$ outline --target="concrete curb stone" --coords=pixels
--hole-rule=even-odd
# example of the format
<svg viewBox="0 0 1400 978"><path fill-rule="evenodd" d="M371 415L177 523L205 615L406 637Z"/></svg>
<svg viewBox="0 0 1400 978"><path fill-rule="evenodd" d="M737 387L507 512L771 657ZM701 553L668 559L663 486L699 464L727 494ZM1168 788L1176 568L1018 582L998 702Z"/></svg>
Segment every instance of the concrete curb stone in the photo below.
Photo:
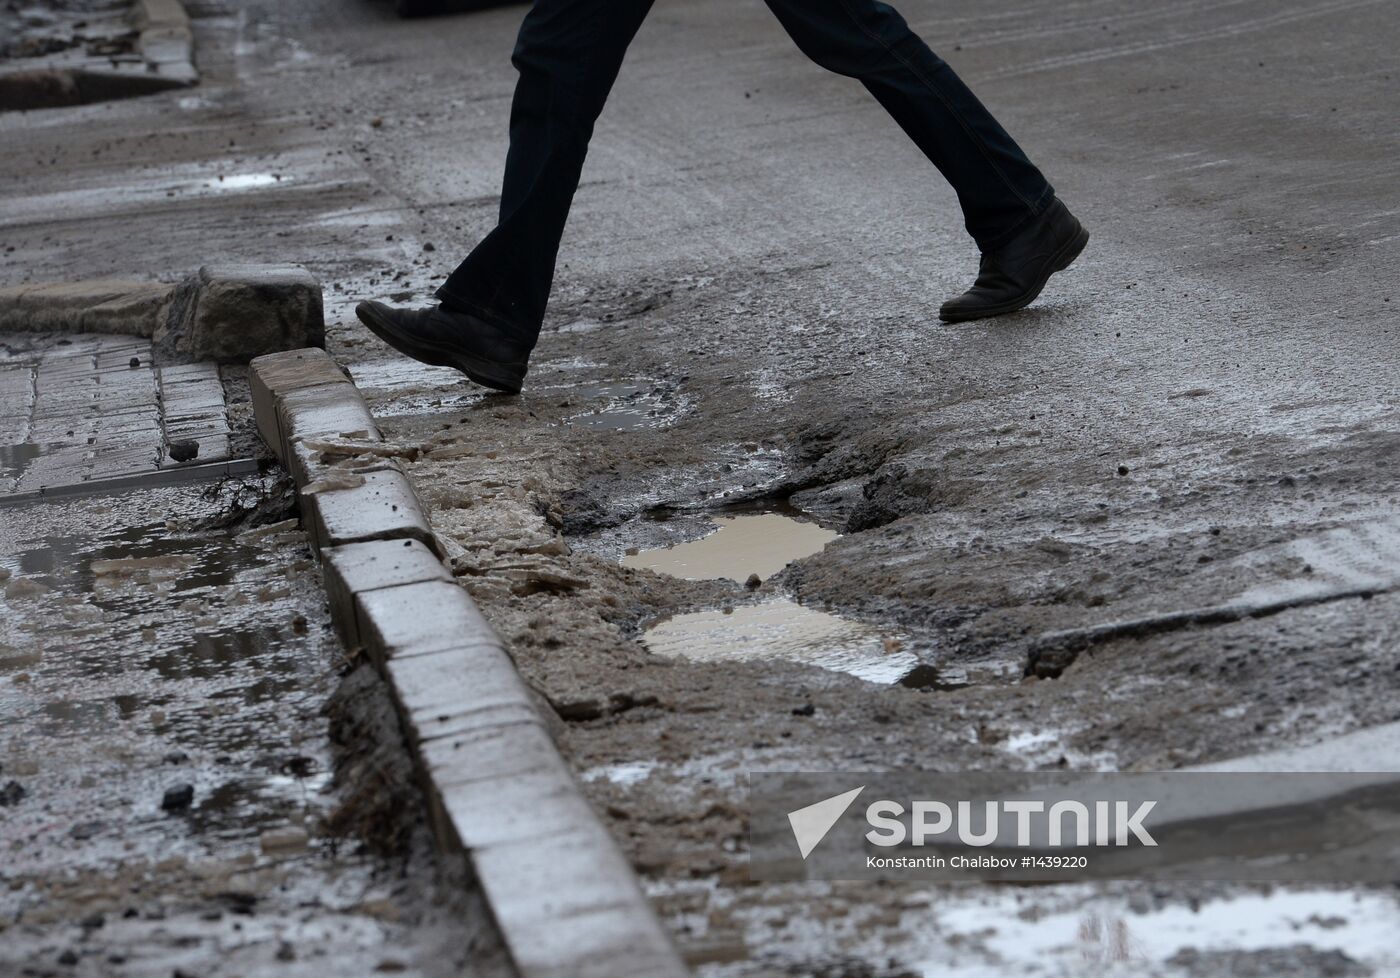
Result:
<svg viewBox="0 0 1400 978"><path fill-rule="evenodd" d="M53 330L151 336L163 321L165 311L175 287L163 284L110 279L66 283L50 283L23 285L0 289L0 330L31 331Z"/></svg>
<svg viewBox="0 0 1400 978"><path fill-rule="evenodd" d="M332 618L346 647L352 648L362 646L360 620L355 599L355 594L426 581L453 582L452 575L434 553L419 540L403 540L384 540L342 545L323 551L323 579L331 607Z"/></svg>
<svg viewBox="0 0 1400 978"><path fill-rule="evenodd" d="M503 798L502 783L514 779L553 777L567 773L567 768L544 727L536 719L494 723L488 720L475 730L466 730L421 742L419 749L438 793L445 799L457 787L469 788L481 798ZM516 826L539 816L539 812L529 809L521 809L501 827Z"/></svg>
<svg viewBox="0 0 1400 978"><path fill-rule="evenodd" d="M320 556L333 619L346 644L362 648L387 681L427 798L429 820L439 845L449 851L465 851L521 978L681 978L689 974L614 840L598 820L553 741L534 694L519 675L502 642L446 565L411 482L396 461L375 459L365 468L325 467L304 442L361 432L369 441L383 439L356 388L323 350L307 349L253 359L250 376L258 430L289 467L305 505L304 518Z"/></svg>
<svg viewBox="0 0 1400 978"><path fill-rule="evenodd" d="M193 35L188 14L181 0L137 0L133 14L135 24L140 33L137 45L147 63L154 66L161 75L180 85L192 85L198 82L199 76L193 62Z"/></svg>
<svg viewBox="0 0 1400 978"><path fill-rule="evenodd" d="M24 69L0 71L0 111L58 108L149 94L195 85L200 80L193 58L194 42L188 14L180 0L135 0L130 19L137 32L136 49L142 57L140 63L119 63L94 57L74 65Z"/></svg>
<svg viewBox="0 0 1400 978"><path fill-rule="evenodd" d="M389 539L417 539L435 550L438 544L410 482L400 468L391 463L392 467L354 474L351 480L359 484L310 492L303 490L299 496L305 508L304 518L317 551L350 543Z"/></svg>
<svg viewBox="0 0 1400 978"><path fill-rule="evenodd" d="M478 876L519 970L532 978L654 978L687 973L669 945L635 943L619 956L618 945L634 927L634 908L626 901L620 901L610 881L632 872L610 839L598 839L606 832L595 823L571 833L560 833L538 839L488 846L473 855ZM513 942L510 935L529 935L529 942ZM572 882L566 889L557 885L561 877Z"/></svg>
<svg viewBox="0 0 1400 978"><path fill-rule="evenodd" d="M308 472L297 472L292 464L294 443L305 438L353 437L377 442L383 440L373 418L353 385L337 384L289 391L277 400L277 428L281 442L279 457L293 472L294 476L307 476Z"/></svg>
<svg viewBox="0 0 1400 978"><path fill-rule="evenodd" d="M249 376L251 398L259 434L284 464L288 462L281 432L281 423L276 403L280 397L295 390L304 390L332 384L349 384L350 380L326 352L316 347L263 355L251 361Z"/></svg>
<svg viewBox="0 0 1400 978"><path fill-rule="evenodd" d="M468 594L456 583L427 581L394 588L356 594L357 615L362 623L361 638L367 652L381 667L392 659L463 647L465 643L499 645L494 633Z"/></svg>

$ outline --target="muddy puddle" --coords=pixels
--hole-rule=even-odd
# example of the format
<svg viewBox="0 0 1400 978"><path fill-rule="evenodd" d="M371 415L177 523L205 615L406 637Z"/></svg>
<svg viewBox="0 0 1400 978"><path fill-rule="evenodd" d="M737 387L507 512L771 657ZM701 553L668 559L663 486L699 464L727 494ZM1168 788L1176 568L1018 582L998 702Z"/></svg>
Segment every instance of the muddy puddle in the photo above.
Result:
<svg viewBox="0 0 1400 978"><path fill-rule="evenodd" d="M650 628L644 635L644 642L655 654L701 662L727 662L779 659L851 674L868 682L890 684L897 682L919 663L916 656L903 649L903 640L875 627L804 607L786 598L755 605L678 615Z"/></svg>
<svg viewBox="0 0 1400 978"><path fill-rule="evenodd" d="M126 853L193 852L217 838L256 851L260 831L298 821L317 806L330 764L315 713L325 680L326 623L304 539L294 525L279 533L185 532L159 519L167 499L186 514L204 505L194 489L2 511L22 519L0 521L0 761L7 771L25 771L24 790L48 804L14 809L9 816L17 846L8 853L16 870ZM178 782L194 786L193 802L179 818L161 814L162 793ZM87 536L87 527L144 517L117 531Z"/></svg>
<svg viewBox="0 0 1400 978"><path fill-rule="evenodd" d="M900 681L918 667L919 659L905 648L908 639L901 633L803 606L781 595L757 604L676 615L654 625L643 634L643 641L654 654L703 662L735 662L779 659L845 673L873 683L891 684ZM625 555L621 564L689 580L728 579L754 588L792 562L817 553L840 534L780 511L709 517L717 529L697 540Z"/></svg>
<svg viewBox="0 0 1400 978"><path fill-rule="evenodd" d="M782 513L771 512L763 514L709 517L719 528L701 539L669 547L647 550L624 556L622 566L647 569L688 580L727 578L744 584L754 574L764 581L794 561L819 552L840 535L813 523L800 521Z"/></svg>
<svg viewBox="0 0 1400 978"><path fill-rule="evenodd" d="M7 482L18 479L25 471L30 463L44 453L46 447L38 444L23 443L0 446L0 480ZM0 489L6 488L1 483Z"/></svg>

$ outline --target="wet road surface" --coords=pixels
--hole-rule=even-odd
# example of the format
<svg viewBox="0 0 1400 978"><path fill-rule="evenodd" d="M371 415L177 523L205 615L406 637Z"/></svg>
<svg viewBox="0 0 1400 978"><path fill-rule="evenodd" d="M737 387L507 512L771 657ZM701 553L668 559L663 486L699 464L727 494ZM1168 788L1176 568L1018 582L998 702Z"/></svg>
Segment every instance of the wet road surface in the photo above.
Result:
<svg viewBox="0 0 1400 978"><path fill-rule="evenodd" d="M295 520L237 531L221 530L233 493L266 490L258 481L242 486L169 488L5 508L0 523L0 762L5 805L1 814L0 969L8 974L217 975L369 973L377 969L432 975L479 957L483 974L502 973L471 925L469 889L433 908L436 869L422 837L401 856L359 851L361 839L331 827L344 815L346 790L333 776L342 755L332 745L327 714L349 667L328 620L309 548Z"/></svg>
<svg viewBox="0 0 1400 978"><path fill-rule="evenodd" d="M745 887L743 773L752 768L975 767L1169 768L1306 743L1400 718L1394 516L1400 455L1394 379L1397 248L1394 5L1367 0L982 5L906 2L902 10L1005 122L1096 236L1088 251L1029 311L988 324L940 325L935 307L969 281L975 261L949 190L859 87L808 65L759 3L660 3L640 34L599 128L561 256L557 295L522 398L499 399L390 355L348 313L360 297L420 302L494 220L512 76L506 64L520 8L403 24L370 0L325 0L293 5L232 1L195 4L204 86L184 95L0 119L10 197L0 217L5 280L161 273L218 258L305 262L326 281L331 351L357 374L389 436L427 448L413 468L461 576L560 719L559 736L694 961L716 974L998 974L1032 967L1016 955L1023 922L1068 952L1042 957L1043 974L1076 974L1080 939L1112 958L1119 926L1168 934L1133 960L1138 974L1395 973L1374 935L1394 926L1393 895L1297 893L1275 904L1235 887L1127 886L1010 896L894 887ZM779 600L836 615L897 639L937 680L917 689L784 662L697 663L648 653L645 631L666 620ZM625 555L702 538L734 506L794 510L842 536L753 588L734 580L693 581L619 566ZM1196 907L1243 927L1189 953L1175 916ZM1293 899L1348 920L1344 928L1298 931ZM1193 614L1222 606L1246 609L1234 618ZM113 241L143 241L139 264Z"/></svg>

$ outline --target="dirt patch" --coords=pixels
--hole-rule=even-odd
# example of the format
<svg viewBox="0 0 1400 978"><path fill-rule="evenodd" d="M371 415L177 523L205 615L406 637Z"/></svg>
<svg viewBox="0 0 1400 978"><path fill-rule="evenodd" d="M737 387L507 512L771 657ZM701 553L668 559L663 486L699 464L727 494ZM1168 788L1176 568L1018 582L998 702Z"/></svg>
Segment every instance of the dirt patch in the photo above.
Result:
<svg viewBox="0 0 1400 978"><path fill-rule="evenodd" d="M414 772L390 695L382 679L367 662L351 667L322 709L329 722L329 738L336 748L332 786L338 793L336 806L323 819L322 828L331 837L354 840L379 856L402 857L408 853L414 832L423 830L424 801L414 781Z"/></svg>
<svg viewBox="0 0 1400 978"><path fill-rule="evenodd" d="M1218 478L1233 470L1229 496L1177 496L1173 471L1058 461L1055 485L1046 484L1040 446L1005 431L990 439L946 424L875 418L845 399L860 423L782 406L766 415L761 436L746 415L726 416L723 379L708 377L711 428L681 420L665 430L592 430L569 423L578 405L549 393L480 401L449 418L401 416L385 421L390 437L427 446L412 468L439 532L455 544L457 573L509 645L521 672L554 710L560 744L694 959L743 975L764 967L810 974L850 967L839 948L900 945L903 891L855 886L827 899L852 923L847 937L816 940L778 932L754 945L754 931L773 908L810 913L813 895L746 884L746 773L755 769L1159 769L1213 758L1393 718L1386 702L1366 696L1365 683L1400 686L1386 654L1380 609L1343 603L1156 634L1127 634L1098 643L1050 680L1024 675L1034 641L1048 632L1250 593L1267 582L1288 587L1311 573L1289 547L1332 524L1253 526L1239 515L1281 505L1296 488L1275 477L1278 455L1227 454ZM672 616L755 608L785 597L899 635L919 678L907 686L869 683L826 669L783 662L691 661L654 655L642 640L648 629ZM846 531L819 551L758 582L718 579L689 581L621 564L631 551L695 541L715 525L705 517L758 502L796 507ZM1300 478L1322 481L1352 453L1316 454ZM1154 530L1164 506L1177 513L1167 531ZM940 395L954 409L966 395L953 390Z"/></svg>

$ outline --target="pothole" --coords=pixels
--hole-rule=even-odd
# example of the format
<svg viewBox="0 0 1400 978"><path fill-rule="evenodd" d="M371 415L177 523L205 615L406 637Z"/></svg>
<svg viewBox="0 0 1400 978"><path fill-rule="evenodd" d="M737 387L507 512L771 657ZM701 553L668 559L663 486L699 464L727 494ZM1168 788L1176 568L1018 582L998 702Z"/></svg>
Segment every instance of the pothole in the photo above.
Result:
<svg viewBox="0 0 1400 978"><path fill-rule="evenodd" d="M916 655L904 650L904 640L875 627L805 607L785 597L756 605L678 615L647 630L643 641L655 654L701 662L729 662L780 659L846 673L873 683L894 684L919 664Z"/></svg>
<svg viewBox="0 0 1400 978"><path fill-rule="evenodd" d="M682 614L663 620L646 631L642 640L655 655L701 662L729 662L779 659L846 673L873 683L894 684L919 669L919 658L905 648L908 640L901 632L851 620L806 607L784 596L757 604ZM621 559L624 566L647 569L687 580L728 579L754 587L795 560L816 554L840 535L817 524L774 512L710 517L719 529L697 541L632 553Z"/></svg>
<svg viewBox="0 0 1400 978"><path fill-rule="evenodd" d="M800 521L778 513L709 518L720 528L702 539L670 547L646 550L625 556L621 561L623 566L647 569L688 580L728 578L744 584L753 574L764 581L795 560L816 554L840 535L813 523Z"/></svg>

